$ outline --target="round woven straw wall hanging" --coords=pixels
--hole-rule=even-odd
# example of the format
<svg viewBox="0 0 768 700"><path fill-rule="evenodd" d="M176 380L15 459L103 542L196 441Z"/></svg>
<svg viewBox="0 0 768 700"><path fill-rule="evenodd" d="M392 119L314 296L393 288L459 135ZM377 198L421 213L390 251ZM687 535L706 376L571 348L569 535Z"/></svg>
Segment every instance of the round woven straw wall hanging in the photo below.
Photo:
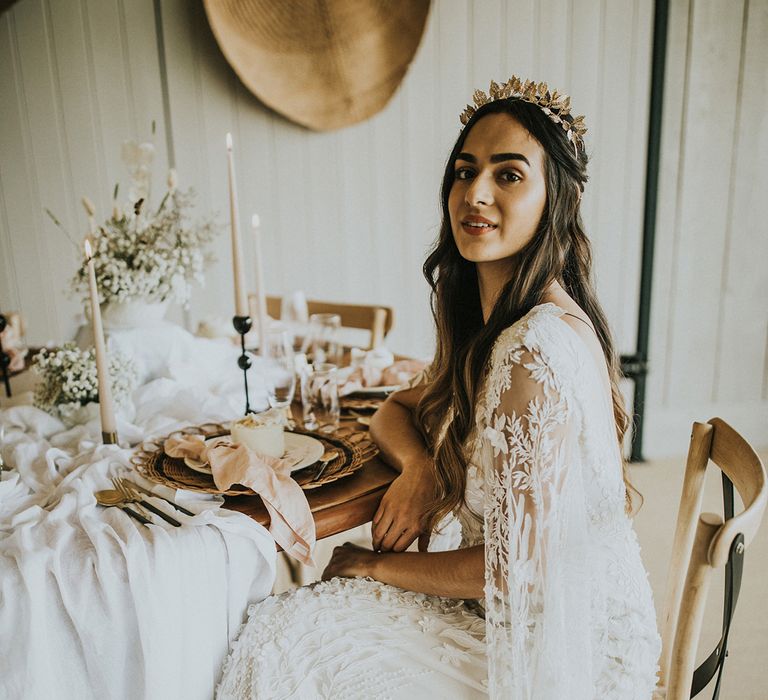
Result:
<svg viewBox="0 0 768 700"><path fill-rule="evenodd" d="M203 0L208 20L224 56L247 88L264 103L289 119L314 130L322 131L336 129L365 120L382 109L395 92L417 50L428 16L429 0Z"/></svg>

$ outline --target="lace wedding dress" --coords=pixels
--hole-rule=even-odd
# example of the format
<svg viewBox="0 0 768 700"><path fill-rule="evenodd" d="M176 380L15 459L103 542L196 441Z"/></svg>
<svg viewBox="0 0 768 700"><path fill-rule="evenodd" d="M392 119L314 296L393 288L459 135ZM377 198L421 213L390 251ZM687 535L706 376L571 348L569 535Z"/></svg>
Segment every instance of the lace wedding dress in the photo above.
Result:
<svg viewBox="0 0 768 700"><path fill-rule="evenodd" d="M654 688L660 646L650 589L634 531L625 512L625 492L607 384L584 340L562 319L563 309L544 303L502 333L495 344L471 442L465 505L432 541L431 547L485 545L485 600L465 603L407 591L366 579L335 579L271 598L250 607L248 618L226 661L219 698L428 698L649 699Z"/></svg>

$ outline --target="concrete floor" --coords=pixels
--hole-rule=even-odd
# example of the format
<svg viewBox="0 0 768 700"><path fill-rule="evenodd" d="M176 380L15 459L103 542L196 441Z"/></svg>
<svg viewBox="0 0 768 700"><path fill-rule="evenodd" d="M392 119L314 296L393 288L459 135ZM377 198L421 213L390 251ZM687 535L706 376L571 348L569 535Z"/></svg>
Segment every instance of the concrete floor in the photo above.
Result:
<svg viewBox="0 0 768 700"><path fill-rule="evenodd" d="M730 634L729 653L725 666L720 698L724 700L768 700L768 682L765 665L768 660L768 537L768 518L746 551L742 586ZM635 519L635 525L642 548L643 558L648 571L659 618L661 617L667 572L686 457L633 465L630 478L646 500ZM697 664L712 651L721 633L722 615L723 573L717 572L710 588ZM722 493L719 471L710 464L705 487L703 510L722 515ZM760 452L764 464L768 464L768 449ZM707 688L698 697L711 698L712 690ZM741 506L736 504L737 514Z"/></svg>

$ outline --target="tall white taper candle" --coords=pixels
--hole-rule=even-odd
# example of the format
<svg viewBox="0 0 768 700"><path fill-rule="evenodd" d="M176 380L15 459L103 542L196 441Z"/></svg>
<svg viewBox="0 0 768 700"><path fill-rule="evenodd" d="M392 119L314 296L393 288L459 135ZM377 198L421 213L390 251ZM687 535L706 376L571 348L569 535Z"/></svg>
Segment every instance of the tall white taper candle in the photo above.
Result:
<svg viewBox="0 0 768 700"><path fill-rule="evenodd" d="M98 387L101 425L104 442L116 442L116 425L112 395L100 309L95 270L90 242L86 237L84 245L87 262L90 296L92 329L94 338L95 353L98 381Z"/></svg>
<svg viewBox="0 0 768 700"><path fill-rule="evenodd" d="M229 200L230 204L231 234L235 303L235 316L248 316L247 294L243 263L242 246L239 228L236 182L232 138L231 133L226 133L226 140L228 167Z"/></svg>
<svg viewBox="0 0 768 700"><path fill-rule="evenodd" d="M264 279L261 246L260 221L259 215L254 213L251 220L254 239L254 243L256 267L256 279L257 291L258 315L260 347L260 353L263 358L266 354L266 333L268 329L268 323L266 297Z"/></svg>

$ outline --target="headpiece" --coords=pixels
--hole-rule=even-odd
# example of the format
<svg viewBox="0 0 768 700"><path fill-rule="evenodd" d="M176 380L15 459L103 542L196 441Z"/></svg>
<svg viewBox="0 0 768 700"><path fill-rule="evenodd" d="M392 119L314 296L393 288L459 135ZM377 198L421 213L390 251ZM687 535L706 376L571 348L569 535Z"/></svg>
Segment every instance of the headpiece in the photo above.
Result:
<svg viewBox="0 0 768 700"><path fill-rule="evenodd" d="M583 136L587 130L584 120L584 116L573 117L570 112L570 96L559 94L556 89L550 91L546 83L538 83L528 80L522 82L518 77L513 75L507 82L500 85L491 80L488 94L480 90L475 90L473 97L474 106L468 105L460 117L461 123L465 126L479 108L488 103L509 98L516 98L538 106L549 118L553 122L563 128L577 155L579 149L584 150Z"/></svg>

